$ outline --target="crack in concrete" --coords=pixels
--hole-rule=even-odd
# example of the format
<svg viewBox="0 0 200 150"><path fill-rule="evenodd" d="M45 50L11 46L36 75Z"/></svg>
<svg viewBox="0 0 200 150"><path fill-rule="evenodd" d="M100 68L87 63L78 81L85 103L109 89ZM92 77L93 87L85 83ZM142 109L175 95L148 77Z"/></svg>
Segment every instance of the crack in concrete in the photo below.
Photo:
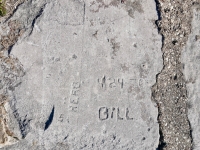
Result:
<svg viewBox="0 0 200 150"><path fill-rule="evenodd" d="M35 24L38 18L41 17L42 13L43 14L44 9L46 5L47 4L44 4L39 11L34 19L33 19L31 27L31 32L30 30L29 36L32 34Z"/></svg>
<svg viewBox="0 0 200 150"><path fill-rule="evenodd" d="M188 150L192 149L192 141L191 128L190 123L187 116L188 110L187 94L186 83L184 76L182 72L183 66L181 62L181 52L186 43L191 30L192 11L191 9L193 4L195 0L155 0L157 7L158 15L158 19L156 22L159 32L163 37L162 43L163 61L163 68L160 73L156 77L156 84L152 88L152 100L155 101L158 107L158 118L160 138L159 141L158 150Z"/></svg>

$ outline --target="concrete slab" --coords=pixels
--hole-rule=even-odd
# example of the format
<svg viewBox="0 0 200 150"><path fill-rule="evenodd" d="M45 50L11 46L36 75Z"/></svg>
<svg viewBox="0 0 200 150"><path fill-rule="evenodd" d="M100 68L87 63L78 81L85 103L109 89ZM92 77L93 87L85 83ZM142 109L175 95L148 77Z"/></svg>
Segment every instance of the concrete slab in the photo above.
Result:
<svg viewBox="0 0 200 150"><path fill-rule="evenodd" d="M28 33L28 29L23 38L16 43L12 49L11 54L18 58L24 68L25 74L22 79L22 83L16 87L12 95L14 103L11 110L17 110L17 114L26 121L26 126L23 126L22 138L17 144L6 147L12 149L21 149L25 148L38 149L65 149L75 150L79 149L92 150L98 149L117 150L129 149L140 150L154 150L157 148L159 139L159 129L157 121L158 112L151 99L151 86L155 83L156 75L162 68L161 38L154 23L157 18L155 2L153 0L127 1L110 0L106 1L100 0L88 0L84 1L80 0L60 0L47 2L41 13L35 19L32 25L33 29ZM24 17L22 21L26 27L26 23L28 17ZM22 12L22 8L29 4L25 4L17 10Z"/></svg>

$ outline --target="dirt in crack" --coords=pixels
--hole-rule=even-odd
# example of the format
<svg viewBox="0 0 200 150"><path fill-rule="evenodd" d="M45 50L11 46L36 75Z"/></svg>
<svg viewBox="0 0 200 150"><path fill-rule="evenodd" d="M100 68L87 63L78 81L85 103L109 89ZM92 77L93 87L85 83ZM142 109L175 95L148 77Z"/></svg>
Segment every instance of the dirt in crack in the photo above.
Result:
<svg viewBox="0 0 200 150"><path fill-rule="evenodd" d="M191 129L189 121L187 115L187 94L186 83L182 71L181 56L181 52L186 43L186 42L191 31L192 9L191 11L192 5L196 2L193 0L155 0L157 5L157 10L159 15L159 20L156 22L160 33L163 37L163 43L162 47L163 57L163 67L162 71L158 74L156 80L156 84L152 88L152 100L155 101L158 107L158 118L160 137L159 143L158 150L188 150L192 149L192 142Z"/></svg>

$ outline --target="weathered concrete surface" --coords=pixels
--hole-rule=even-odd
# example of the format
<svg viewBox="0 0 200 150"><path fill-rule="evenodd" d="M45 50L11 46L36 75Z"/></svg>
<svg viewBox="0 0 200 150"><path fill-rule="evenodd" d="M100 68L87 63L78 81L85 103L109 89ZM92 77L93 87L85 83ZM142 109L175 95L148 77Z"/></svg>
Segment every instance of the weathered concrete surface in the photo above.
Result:
<svg viewBox="0 0 200 150"><path fill-rule="evenodd" d="M184 69L183 70L184 75L185 73L185 77L187 84L187 88L188 94L187 92L188 98L188 118L189 118L192 129L191 134L192 132L193 142L193 148L194 150L198 150L200 149L200 145L199 141L200 137L200 100L199 102L200 95L199 90L200 92L200 49L199 51L200 45L200 3L196 3L193 8L193 12L192 27L191 31L192 31L187 42L187 44L183 52L182 57L182 61Z"/></svg>
<svg viewBox="0 0 200 150"><path fill-rule="evenodd" d="M41 2L37 1L28 1L20 5L10 20L19 20L21 26L25 31L22 37L12 48L11 54L18 58L23 67L24 73L20 78L22 82L15 87L11 92L7 91L10 101L7 110L10 115L15 114L9 118L18 122L20 129L14 129L14 134L18 135L18 143L4 148L6 149L97 149L106 149L110 150L115 149L130 149L139 150L143 149L154 150L157 148L159 139L159 129L157 121L158 112L151 99L151 87L155 82L155 76L162 69L161 42L161 36L157 34L157 29L154 23L157 18L155 2L153 0L117 1L89 0L85 1L77 0L60 0L56 1Z"/></svg>

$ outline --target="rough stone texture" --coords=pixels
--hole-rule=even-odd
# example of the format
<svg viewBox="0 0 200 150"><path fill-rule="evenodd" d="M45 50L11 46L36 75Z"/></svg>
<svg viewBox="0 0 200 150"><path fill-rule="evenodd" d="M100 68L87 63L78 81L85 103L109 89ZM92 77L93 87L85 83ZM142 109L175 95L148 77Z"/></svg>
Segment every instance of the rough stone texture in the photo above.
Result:
<svg viewBox="0 0 200 150"><path fill-rule="evenodd" d="M200 92L200 72L199 74L200 68L200 50L199 52L200 44L199 36L200 34L200 3L196 2L193 7L193 13L192 26L191 33L188 40L182 55L182 62L184 66L183 73L185 74L185 78L187 87L188 103L188 118L189 118L192 130L193 146L193 150L198 150L200 149L200 145L199 141L200 137L200 104L199 99L200 95L199 90Z"/></svg>
<svg viewBox="0 0 200 150"><path fill-rule="evenodd" d="M5 22L10 19L17 9L25 0L2 0L0 1L1 5L1 16L0 20L1 24L3 22Z"/></svg>
<svg viewBox="0 0 200 150"><path fill-rule="evenodd" d="M0 146L4 145L4 143L9 145L10 144L15 143L20 136L18 132L19 130L18 124L17 126L13 126L10 124L15 124L17 122L11 118L14 117L13 114L10 114L10 116L7 112L9 109L10 108L8 104L10 99L9 96L11 94L15 87L16 87L20 84L21 80L21 76L22 77L24 73L22 67L17 59L5 57L1 56L1 61L0 59L1 65L0 67L1 71L1 75L0 79L1 83L0 92L1 92L0 99L1 102L0 107L1 116L0 119L1 123L0 126ZM15 135L14 133L15 131Z"/></svg>
<svg viewBox="0 0 200 150"><path fill-rule="evenodd" d="M29 127L30 119L26 118L26 115L20 116L15 106L16 102L13 92L22 82L22 78L25 74L23 66L17 58L10 55L13 46L24 32L26 31L30 34L31 29L34 19L38 14L38 8L42 9L41 8L42 4L40 2L34 5L33 1L30 6L30 1L26 3L26 7L30 10L22 11L28 15L25 17L19 17L19 14L24 15L19 12L15 12L19 5L23 2L21 1L16 1L14 5L14 1L6 1L7 15L0 19L1 21L1 26L0 28L1 32L0 45L0 98L1 102L0 107L1 112L0 121L0 128L1 126L0 135L0 147L4 147L6 145L10 145L16 143L19 139L23 138L27 135ZM13 8L8 9L8 5L13 5ZM31 13L25 12L31 10L32 7L33 11ZM34 7L38 4L40 7ZM16 15L13 15L14 11ZM30 21L28 19L29 17Z"/></svg>
<svg viewBox="0 0 200 150"><path fill-rule="evenodd" d="M188 106L186 82L184 78L181 60L181 53L188 39L188 37L191 31L192 9L192 5L194 5L194 1L190 0L178 0L174 1L170 0L158 0L157 2L158 10L160 17L157 23L159 30L163 37L163 44L162 48L164 65L162 71L157 76L157 83L153 86L152 90L152 94L153 100L157 103L159 114L158 119L160 130L160 143L158 149L171 150L177 149L178 150L190 150L192 147L192 139L190 123L189 123L187 115L188 111Z"/></svg>
<svg viewBox="0 0 200 150"><path fill-rule="evenodd" d="M162 68L161 44L162 44L161 38L154 23L157 18L155 1L151 0L110 0L106 1L100 0L62 0L52 1L28 0L19 5L11 16L3 18L1 29L1 47L2 63L10 63L5 60L13 61L17 61L12 63L8 67L8 72L3 70L0 74L10 76L12 82L5 81L5 85L2 86L2 93L7 96L8 102L3 101L2 112L6 110L7 118L11 120L7 122L1 122L1 126L7 126L12 133L2 130L6 137L13 137L17 141L11 142L10 147L8 142L3 141L1 146L6 146L1 149L45 149L49 150L54 149L76 149L92 149L125 150L130 149L143 150L156 150L159 140L159 129L157 121L158 111L151 99L151 86L155 83L156 75ZM9 70L16 68L16 76L11 76Z"/></svg>

